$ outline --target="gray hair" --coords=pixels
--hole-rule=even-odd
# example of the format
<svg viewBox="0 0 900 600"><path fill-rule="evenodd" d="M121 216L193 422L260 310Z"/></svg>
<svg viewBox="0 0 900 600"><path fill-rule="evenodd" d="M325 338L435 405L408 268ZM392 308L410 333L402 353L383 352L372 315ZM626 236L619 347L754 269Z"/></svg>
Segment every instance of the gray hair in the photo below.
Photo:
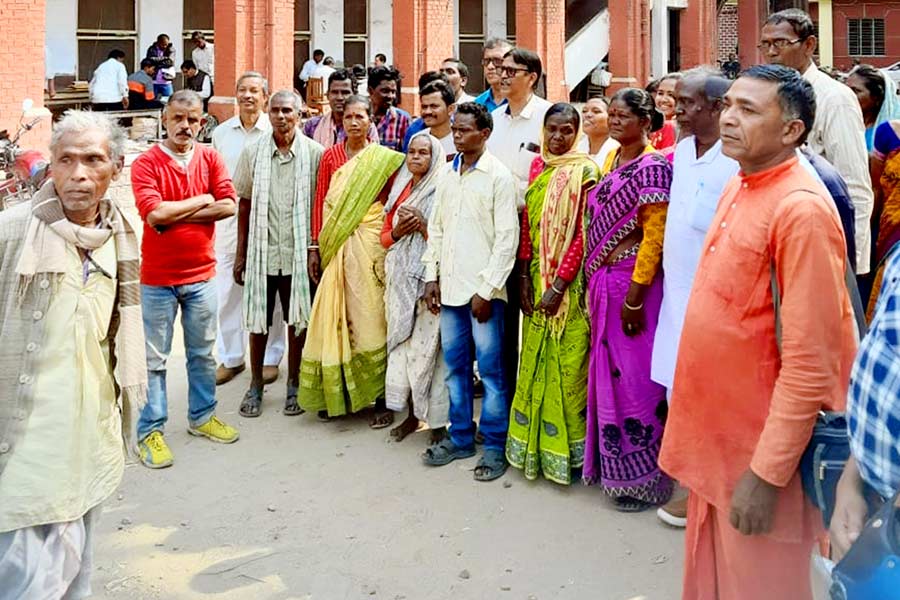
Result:
<svg viewBox="0 0 900 600"><path fill-rule="evenodd" d="M182 89L175 92L169 99L167 105L168 106L176 104L182 104L192 106L203 105L203 101L200 95L195 91L188 89Z"/></svg>
<svg viewBox="0 0 900 600"><path fill-rule="evenodd" d="M238 79L236 83L236 90L245 79L256 78L261 80L263 89L263 90L267 96L269 93L269 85L268 81L260 72L254 71L247 71L242 74Z"/></svg>
<svg viewBox="0 0 900 600"><path fill-rule="evenodd" d="M297 94L291 90L287 89L282 89L272 95L269 100L270 105L277 99L279 100L288 99L293 101L294 107L298 114L301 112L303 108L302 98Z"/></svg>
<svg viewBox="0 0 900 600"><path fill-rule="evenodd" d="M112 162L117 163L124 157L126 136L124 129L115 121L101 112L70 109L66 111L62 119L53 126L50 144L51 156L59 145L63 137L69 134L77 134L92 131L102 131L108 140L109 156Z"/></svg>
<svg viewBox="0 0 900 600"><path fill-rule="evenodd" d="M513 44L505 38L497 37L490 37L484 42L483 46L483 50L489 50L494 49L500 47L505 47L509 49L515 48Z"/></svg>
<svg viewBox="0 0 900 600"><path fill-rule="evenodd" d="M696 78L702 80L704 84L703 92L707 100L721 100L724 96L731 84L731 80L727 79L721 69L708 65L700 65L681 72L683 80Z"/></svg>

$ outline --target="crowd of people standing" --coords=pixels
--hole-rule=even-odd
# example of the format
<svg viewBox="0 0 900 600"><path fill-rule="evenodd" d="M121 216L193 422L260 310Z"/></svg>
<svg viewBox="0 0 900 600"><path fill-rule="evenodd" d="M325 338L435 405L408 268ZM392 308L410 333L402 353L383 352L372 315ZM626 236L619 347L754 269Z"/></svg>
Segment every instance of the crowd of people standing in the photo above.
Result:
<svg viewBox="0 0 900 600"><path fill-rule="evenodd" d="M812 59L816 41L810 16L792 9L769 16L758 44L766 61L733 77L705 66L667 75L647 89L627 88L577 107L546 101L535 93L543 68L538 54L497 39L485 44L482 63L489 88L474 99L465 93L466 65L454 58L419 78L420 120L397 107L401 74L386 64L371 69L362 96L355 73L341 68L329 73L326 92L331 111L302 123L303 101L293 90L270 91L264 74L248 71L236 83L238 114L215 129L211 147L196 142L203 120L203 97L192 88L171 93L163 116L168 136L132 163L131 183L144 230L139 250L134 228L105 192L121 168L123 131L99 113L69 112L52 133L53 177L33 201L0 214L0 303L5 343L0 349L0 383L13 395L0 406L0 577L16 599L49 582L69 598L88 591L93 515L122 477L121 439L136 425L138 459L149 468L171 467L175 457L165 440L167 363L179 309L187 358L189 433L223 444L239 441L238 429L216 417L216 389L243 371L248 344L251 379L238 409L243 418L258 418L287 348L283 415L313 413L323 422L371 409L370 425L399 442L423 426L432 431L421 459L434 468L479 454L474 479L496 481L511 465L529 479L597 484L621 513L657 508L664 522L687 528L683 599L811 599L809 559L824 531L822 514L804 496L799 465L820 411L847 411L852 454L838 485L830 536L836 557L848 551L870 513L900 490L898 356L900 114L891 80L861 68L844 85L820 73ZM869 305L870 332L861 338L864 305ZM33 549L59 560L29 560Z"/></svg>

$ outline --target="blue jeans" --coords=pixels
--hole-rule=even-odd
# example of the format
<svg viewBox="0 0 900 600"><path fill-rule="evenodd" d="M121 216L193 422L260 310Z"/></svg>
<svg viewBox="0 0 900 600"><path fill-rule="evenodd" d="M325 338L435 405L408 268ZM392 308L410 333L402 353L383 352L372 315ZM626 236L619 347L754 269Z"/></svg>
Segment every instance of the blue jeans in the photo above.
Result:
<svg viewBox="0 0 900 600"><path fill-rule="evenodd" d="M182 323L189 385L188 400L188 417L191 427L205 424L213 414L216 407L215 390L215 377L216 363L213 353L216 338L217 308L215 287L211 280L178 286L159 286L141 285L143 319L146 342L146 350L148 374L148 400L139 417L137 428L138 440L142 440L155 431L163 431L168 416L166 384L166 363L171 351L173 328L178 308L182 311Z"/></svg>
<svg viewBox="0 0 900 600"><path fill-rule="evenodd" d="M486 449L504 451L508 430L509 406L503 356L504 313L506 303L495 299L491 304L491 317L484 323L479 323L472 313L470 305L458 306L442 306L440 323L442 348L447 369L446 381L450 394L449 429L451 441L457 448L468 449L474 447L475 424L473 420L474 391L473 384L473 341L475 356L484 386L484 394L479 428L484 436Z"/></svg>

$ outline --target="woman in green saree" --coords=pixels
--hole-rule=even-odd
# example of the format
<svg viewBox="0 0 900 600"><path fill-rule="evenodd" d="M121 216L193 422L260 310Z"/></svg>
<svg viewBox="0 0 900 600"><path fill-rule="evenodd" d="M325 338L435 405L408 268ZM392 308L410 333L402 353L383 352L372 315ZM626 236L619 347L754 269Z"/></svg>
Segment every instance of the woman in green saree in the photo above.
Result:
<svg viewBox="0 0 900 600"><path fill-rule="evenodd" d="M321 158L313 217L309 264L311 277L318 285L312 306L307 338L300 369L300 406L307 411L317 411L322 419L360 411L376 402L384 403L386 360L386 328L384 294L384 249L379 240L384 218L384 201L391 177L404 162L404 156L367 139L371 116L371 107L367 98L353 96L345 102L344 123L346 141L327 150ZM374 428L392 424L392 412L384 410L371 422Z"/></svg>
<svg viewBox="0 0 900 600"><path fill-rule="evenodd" d="M522 310L525 314L519 376L511 412L506 454L510 465L523 470L527 479L535 479L540 471L549 480L562 484L570 484L572 469L581 467L584 458L586 392L590 335L582 270L583 248L582 214L587 193L600 179L599 169L587 154L577 150L581 129L580 114L568 103L557 103L548 110L545 117L541 159L536 159L522 217L521 236L517 267L520 278Z"/></svg>

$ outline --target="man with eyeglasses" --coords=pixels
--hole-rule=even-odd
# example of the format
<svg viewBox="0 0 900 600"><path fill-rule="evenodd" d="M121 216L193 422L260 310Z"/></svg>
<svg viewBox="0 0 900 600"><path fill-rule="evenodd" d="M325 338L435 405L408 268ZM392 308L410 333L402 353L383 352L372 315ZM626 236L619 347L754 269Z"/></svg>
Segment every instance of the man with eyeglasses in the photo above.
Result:
<svg viewBox="0 0 900 600"><path fill-rule="evenodd" d="M513 48L509 42L503 39L494 37L487 40L483 46L482 63L484 75L489 87L481 94L475 98L475 102L483 105L491 112L505 103L501 87L500 67L502 67L504 55Z"/></svg>
<svg viewBox="0 0 900 600"><path fill-rule="evenodd" d="M542 132L544 117L551 103L535 94L535 88L542 75L542 65L540 57L534 52L523 48L516 48L506 52L500 69L501 91L508 102L492 111L494 129L487 143L488 150L502 162L512 173L516 183L516 200L520 212L524 206L524 197L528 184L528 177L532 162L540 153ZM519 330L518 278L513 274L507 284L509 307L505 314L504 345L504 359L510 400L514 392L517 378Z"/></svg>
<svg viewBox="0 0 900 600"><path fill-rule="evenodd" d="M873 208L873 195L868 168L868 158L864 136L865 128L861 110L852 90L819 70L812 58L817 44L813 22L808 14L798 9L789 9L771 14L762 30L759 47L766 61L771 64L778 64L796 69L813 87L818 107L814 123L806 143L811 151L828 160L838 171L850 190L855 216L856 273L864 274L870 271L870 218Z"/></svg>

